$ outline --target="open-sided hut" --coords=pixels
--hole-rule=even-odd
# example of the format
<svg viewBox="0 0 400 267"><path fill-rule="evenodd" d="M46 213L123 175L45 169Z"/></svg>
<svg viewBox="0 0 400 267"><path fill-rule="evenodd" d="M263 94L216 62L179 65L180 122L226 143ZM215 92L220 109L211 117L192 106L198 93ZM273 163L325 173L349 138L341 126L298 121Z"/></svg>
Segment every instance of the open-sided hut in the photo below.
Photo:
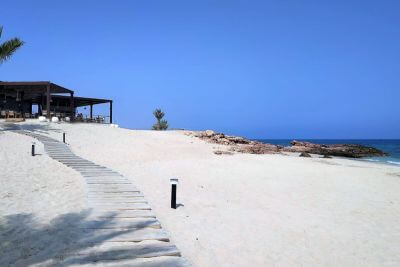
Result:
<svg viewBox="0 0 400 267"><path fill-rule="evenodd" d="M48 81L38 81L36 82L0 82L0 116L5 117L12 116L16 117L31 118L37 116L45 116L50 119L55 116L61 118L68 117L73 121L76 117L76 108L86 106L90 107L90 116L88 121L93 121L93 105L100 104L109 103L109 122L112 123L112 100L106 99L79 97L74 97L74 91L63 87ZM33 104L38 106L38 114L33 114L32 109Z"/></svg>

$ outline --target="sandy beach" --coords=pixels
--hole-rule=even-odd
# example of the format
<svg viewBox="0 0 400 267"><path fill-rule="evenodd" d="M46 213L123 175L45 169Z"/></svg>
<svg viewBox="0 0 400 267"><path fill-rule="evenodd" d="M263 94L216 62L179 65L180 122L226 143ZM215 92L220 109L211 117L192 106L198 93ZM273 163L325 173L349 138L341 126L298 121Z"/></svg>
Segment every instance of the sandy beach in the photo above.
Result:
<svg viewBox="0 0 400 267"><path fill-rule="evenodd" d="M127 177L131 177L143 193L164 228L185 259L195 266L398 266L400 262L400 167L345 159L301 158L296 154L253 155L249 154L216 155L212 152L217 149L225 150L224 146L207 143L195 137L185 135L185 131L155 131L131 130L96 124L39 123L35 119L18 124L18 129L24 129L62 140L62 133L66 132L66 141L73 152L79 156L117 171ZM32 256L38 264L48 261L68 243L68 232L57 230L56 222L63 218L64 225L81 216L86 207L83 179L79 173L49 158L36 140L38 156L31 157L30 148L33 138L7 131L4 123L0 123L0 166L1 170L0 189L0 218L2 239L7 236L8 240L1 241L0 258L5 261L17 261L22 252L27 263ZM170 178L179 178L178 193L178 210L170 209ZM33 236L26 232L27 227L44 229L48 230ZM69 213L68 219L62 216Z"/></svg>

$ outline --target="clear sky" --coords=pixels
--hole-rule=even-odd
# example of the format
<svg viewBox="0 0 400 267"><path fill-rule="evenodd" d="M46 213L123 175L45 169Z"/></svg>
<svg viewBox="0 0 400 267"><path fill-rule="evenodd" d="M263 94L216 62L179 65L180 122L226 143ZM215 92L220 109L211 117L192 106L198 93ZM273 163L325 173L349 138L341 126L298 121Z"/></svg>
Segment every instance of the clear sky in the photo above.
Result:
<svg viewBox="0 0 400 267"><path fill-rule="evenodd" d="M17 35L27 43L10 61L0 66L0 81L49 80L76 91L77 95L114 99L114 120L123 127L149 129L154 122L152 111L158 107L163 109L172 128L208 129L255 138L400 138L400 1L340 1L308 0L244 1L225 0L217 1L164 1L130 1L70 0L66 1L42 0L14 0L1 3L0 25L4 26L3 41ZM105 113L107 108L95 108L95 114Z"/></svg>

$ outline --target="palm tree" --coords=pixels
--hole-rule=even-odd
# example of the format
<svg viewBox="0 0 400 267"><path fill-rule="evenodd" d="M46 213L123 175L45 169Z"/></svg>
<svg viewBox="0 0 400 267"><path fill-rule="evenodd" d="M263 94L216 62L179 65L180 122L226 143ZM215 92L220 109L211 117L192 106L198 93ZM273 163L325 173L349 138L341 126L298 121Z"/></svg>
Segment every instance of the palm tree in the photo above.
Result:
<svg viewBox="0 0 400 267"><path fill-rule="evenodd" d="M153 125L152 129L155 130L166 130L168 127L168 123L167 121L162 119L164 117L165 113L160 110L162 109L156 109L153 113L153 114L157 120L157 123Z"/></svg>
<svg viewBox="0 0 400 267"><path fill-rule="evenodd" d="M8 40L3 43L0 43L0 64L4 63L7 60L11 57L14 52L24 44L24 42L18 38L13 38L9 40ZM0 39L2 34L3 28L4 27L0 26Z"/></svg>

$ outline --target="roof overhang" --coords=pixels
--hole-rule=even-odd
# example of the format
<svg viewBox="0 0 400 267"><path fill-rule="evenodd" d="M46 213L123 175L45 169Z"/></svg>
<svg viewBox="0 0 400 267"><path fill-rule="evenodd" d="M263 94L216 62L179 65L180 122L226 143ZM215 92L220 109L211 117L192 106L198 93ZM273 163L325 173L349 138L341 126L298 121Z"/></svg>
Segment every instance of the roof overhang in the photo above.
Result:
<svg viewBox="0 0 400 267"><path fill-rule="evenodd" d="M92 105L101 104L110 103L113 101L109 99L106 99L90 98L84 97L78 97L74 96L74 105L75 107L79 107ZM59 101L60 102L69 102L71 98L69 96L55 95L56 96L52 96L52 101L55 102Z"/></svg>
<svg viewBox="0 0 400 267"><path fill-rule="evenodd" d="M75 92L71 90L50 82L48 81L39 81L31 82L27 81L21 82L8 82L0 81L0 88L8 90L15 90L28 92L33 93L41 93L46 92L48 85L50 88L50 93L53 94L53 93L58 94L67 94L65 93L71 94Z"/></svg>

